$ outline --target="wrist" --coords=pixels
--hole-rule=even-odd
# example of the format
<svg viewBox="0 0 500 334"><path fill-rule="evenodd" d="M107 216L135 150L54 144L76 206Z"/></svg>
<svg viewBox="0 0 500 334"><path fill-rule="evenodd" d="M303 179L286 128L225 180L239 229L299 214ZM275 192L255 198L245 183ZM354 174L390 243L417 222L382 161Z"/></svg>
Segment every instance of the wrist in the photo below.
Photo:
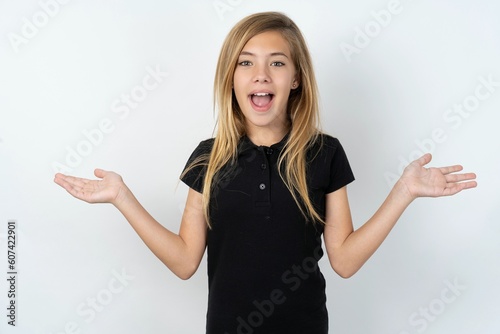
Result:
<svg viewBox="0 0 500 334"><path fill-rule="evenodd" d="M407 205L409 205L412 201L416 199L416 195L415 197L410 191L408 187L405 182L400 179L399 179L394 186L391 192L392 192L394 196Z"/></svg>
<svg viewBox="0 0 500 334"><path fill-rule="evenodd" d="M118 209L121 211L122 208L128 204L126 203L130 203L130 201L134 199L134 196L130 190L123 181L116 196L111 203Z"/></svg>

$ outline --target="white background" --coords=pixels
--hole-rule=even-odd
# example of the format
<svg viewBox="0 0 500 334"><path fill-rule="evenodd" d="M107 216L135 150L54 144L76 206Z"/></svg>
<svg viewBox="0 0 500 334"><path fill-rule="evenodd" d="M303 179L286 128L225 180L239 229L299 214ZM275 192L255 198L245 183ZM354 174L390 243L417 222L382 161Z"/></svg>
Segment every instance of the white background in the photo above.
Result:
<svg viewBox="0 0 500 334"><path fill-rule="evenodd" d="M10 218L18 221L17 327L7 326L7 281L0 280L0 333L204 333L207 292L206 261L189 281L179 280L154 257L115 208L109 205L91 205L74 199L52 182L56 165L65 165L70 174L91 178L95 167L118 171L148 211L166 227L177 232L187 189L177 178L198 141L211 137L215 122L212 105L212 83L220 45L232 26L244 16L258 11L277 10L288 14L301 27L312 53L321 95L322 129L339 138L347 153L357 179L349 188L351 207L357 228L373 214L390 190L390 178L400 173L400 165L426 150L433 152L432 167L459 163L478 174L479 187L450 198L420 199L412 204L380 249L355 276L345 281L337 276L325 261L320 261L327 283L331 333L353 334L474 333L500 333L499 202L499 171L500 43L500 6L497 1L384 1L275 1L201 0L185 2L133 1L70 1L63 5L50 0L0 1L0 268L7 273L7 223ZM138 94L149 69L169 73L128 112L114 112L123 94ZM470 110L461 115L453 112L454 106L467 103ZM101 138L95 131L101 122L109 122ZM391 17L383 22L380 14L392 8ZM488 91L480 79L496 82ZM342 51L348 45L358 50L350 55ZM93 145L82 132L94 133ZM368 28L369 38L359 37ZM478 89L483 99L474 97ZM115 279L120 272L126 279Z"/></svg>

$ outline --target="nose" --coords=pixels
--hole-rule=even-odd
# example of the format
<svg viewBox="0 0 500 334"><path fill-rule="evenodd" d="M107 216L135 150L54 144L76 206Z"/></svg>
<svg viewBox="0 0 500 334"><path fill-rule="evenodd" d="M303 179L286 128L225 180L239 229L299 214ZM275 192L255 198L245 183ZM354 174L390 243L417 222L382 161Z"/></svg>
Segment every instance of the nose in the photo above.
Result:
<svg viewBox="0 0 500 334"><path fill-rule="evenodd" d="M261 65L257 65L254 67L253 80L255 82L266 83L271 81L269 70L267 66L263 64L259 64Z"/></svg>

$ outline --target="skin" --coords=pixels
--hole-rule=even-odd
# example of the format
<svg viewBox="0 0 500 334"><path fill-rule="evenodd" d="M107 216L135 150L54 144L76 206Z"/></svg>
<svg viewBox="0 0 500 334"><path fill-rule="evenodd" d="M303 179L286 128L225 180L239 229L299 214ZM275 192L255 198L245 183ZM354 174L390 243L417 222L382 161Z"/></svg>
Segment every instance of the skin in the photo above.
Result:
<svg viewBox="0 0 500 334"><path fill-rule="evenodd" d="M473 188L477 186L475 173L457 173L463 170L461 165L436 168L425 168L431 160L431 154L426 154L407 166L402 175L380 207L370 219L358 229L354 231L346 187L326 195L326 224L324 233L325 245L331 266L341 277L347 278L357 272L383 242L405 209L418 197L437 197L454 195L465 189ZM91 180L56 173L54 181L74 197L90 203L110 203L118 209L149 248L174 274L183 279L187 279L193 275L198 268L206 247L207 225L203 215L201 194L189 188L185 207L178 233L172 232L159 223L146 211L123 181L121 176L111 171L96 169L94 173L98 180ZM286 102L291 89L298 84L295 69L290 61L290 50L287 42L277 32L267 32L251 38L243 49L234 76L234 90L245 118L248 136L255 144L268 146L281 140L288 130L286 118ZM271 108L264 112L258 112L252 108L248 94L257 89L271 90L275 96Z"/></svg>
<svg viewBox="0 0 500 334"><path fill-rule="evenodd" d="M289 45L278 32L270 31L255 36L247 42L240 55L233 79L235 95L239 105L245 117L247 134L250 139L257 145L269 146L281 140L285 135L288 129L288 123L286 113L288 98L291 90L298 85L296 70L292 60ZM264 112L255 110L250 102L250 92L273 92L273 99L271 108Z"/></svg>

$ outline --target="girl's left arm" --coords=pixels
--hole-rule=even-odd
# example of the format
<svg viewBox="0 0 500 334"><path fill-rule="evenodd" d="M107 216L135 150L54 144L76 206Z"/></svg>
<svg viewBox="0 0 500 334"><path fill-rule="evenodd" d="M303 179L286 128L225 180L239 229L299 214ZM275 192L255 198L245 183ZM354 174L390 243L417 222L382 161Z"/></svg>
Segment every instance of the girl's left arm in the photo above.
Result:
<svg viewBox="0 0 500 334"><path fill-rule="evenodd" d="M343 279L354 275L379 247L393 228L401 215L414 199L421 197L436 197L453 195L465 189L473 188L477 186L475 173L456 173L464 169L459 165L437 168L424 168L431 161L431 154L426 154L407 166L402 175L380 207L370 219L358 229L354 231L350 211L346 186L326 195L326 214L324 235L326 250L332 267Z"/></svg>

